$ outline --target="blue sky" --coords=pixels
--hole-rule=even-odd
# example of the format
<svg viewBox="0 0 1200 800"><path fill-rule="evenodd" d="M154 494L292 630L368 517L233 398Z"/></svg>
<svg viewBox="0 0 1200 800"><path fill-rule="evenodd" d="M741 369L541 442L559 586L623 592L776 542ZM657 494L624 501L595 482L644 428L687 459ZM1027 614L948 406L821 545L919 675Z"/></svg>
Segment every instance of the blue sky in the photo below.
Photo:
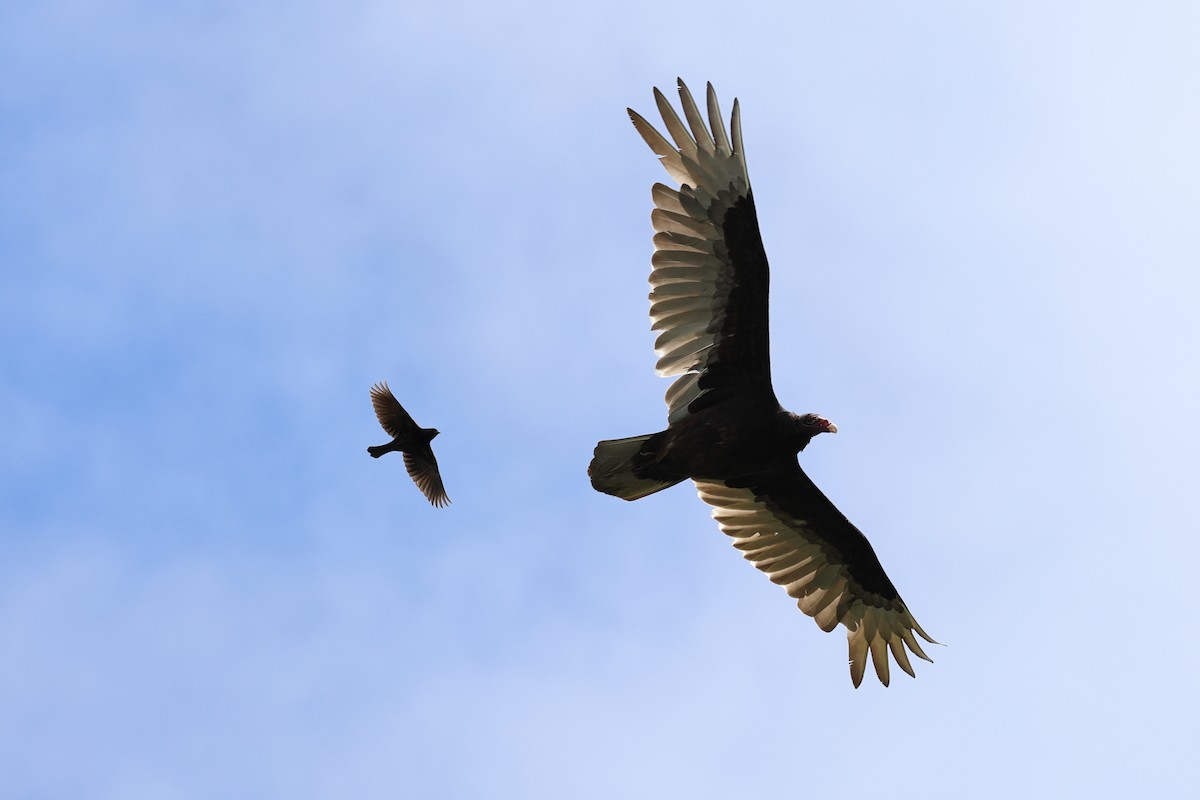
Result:
<svg viewBox="0 0 1200 800"><path fill-rule="evenodd" d="M1189 780L1197 709L1196 483L1200 169L1200 10L1181 3L776 3L732 10L725 4L350 3L14 2L0 14L0 797L44 798L714 797L884 792L895 797L1178 796ZM666 178L624 114L627 105L652 114L652 85L670 91L678 74L696 89L712 79L727 111L740 96L748 162L773 273L772 328L776 390L788 408L827 415L841 429L804 452L804 468L869 538L923 627L943 643L913 679L850 687L844 633L824 634L731 548L687 486L631 504L592 492L584 474L595 440L651 432L666 424L648 317L650 183ZM366 392L384 378L419 422L443 430L435 444L453 506L436 511L419 496L396 457L373 462L364 448L384 441Z"/></svg>

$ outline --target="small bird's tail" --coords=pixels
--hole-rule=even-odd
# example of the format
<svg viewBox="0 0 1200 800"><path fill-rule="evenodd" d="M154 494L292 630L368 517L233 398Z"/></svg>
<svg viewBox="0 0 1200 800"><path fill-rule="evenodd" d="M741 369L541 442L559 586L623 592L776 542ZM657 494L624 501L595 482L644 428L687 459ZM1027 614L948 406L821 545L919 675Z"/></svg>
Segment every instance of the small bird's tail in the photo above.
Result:
<svg viewBox="0 0 1200 800"><path fill-rule="evenodd" d="M389 445L369 446L367 450L370 456L374 458L378 458L384 454L395 449Z"/></svg>
<svg viewBox="0 0 1200 800"><path fill-rule="evenodd" d="M598 491L631 501L641 498L670 487L684 480L683 476L663 479L639 476L635 470L635 463L652 454L654 443L649 441L658 434L649 434L642 436L613 440L600 441L595 449L594 457L588 469L593 487Z"/></svg>

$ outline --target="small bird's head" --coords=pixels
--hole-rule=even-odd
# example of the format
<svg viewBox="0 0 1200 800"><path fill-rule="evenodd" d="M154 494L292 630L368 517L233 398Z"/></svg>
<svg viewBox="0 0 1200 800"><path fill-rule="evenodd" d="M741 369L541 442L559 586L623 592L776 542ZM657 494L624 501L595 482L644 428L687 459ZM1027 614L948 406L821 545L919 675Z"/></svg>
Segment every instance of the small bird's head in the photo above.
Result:
<svg viewBox="0 0 1200 800"><path fill-rule="evenodd" d="M828 420L814 413L809 413L802 415L793 415L797 426L801 441L798 449L802 450L812 438L821 433L837 433L837 426Z"/></svg>

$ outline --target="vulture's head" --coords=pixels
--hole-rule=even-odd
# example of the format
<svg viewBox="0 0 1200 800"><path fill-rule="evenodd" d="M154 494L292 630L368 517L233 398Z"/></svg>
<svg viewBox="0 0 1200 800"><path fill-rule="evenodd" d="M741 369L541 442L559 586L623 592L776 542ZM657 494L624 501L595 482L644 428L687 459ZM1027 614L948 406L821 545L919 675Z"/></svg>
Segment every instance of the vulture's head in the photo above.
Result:
<svg viewBox="0 0 1200 800"><path fill-rule="evenodd" d="M801 442L798 449L802 450L812 438L821 433L837 433L837 426L828 420L814 413L799 415L793 415L797 426Z"/></svg>

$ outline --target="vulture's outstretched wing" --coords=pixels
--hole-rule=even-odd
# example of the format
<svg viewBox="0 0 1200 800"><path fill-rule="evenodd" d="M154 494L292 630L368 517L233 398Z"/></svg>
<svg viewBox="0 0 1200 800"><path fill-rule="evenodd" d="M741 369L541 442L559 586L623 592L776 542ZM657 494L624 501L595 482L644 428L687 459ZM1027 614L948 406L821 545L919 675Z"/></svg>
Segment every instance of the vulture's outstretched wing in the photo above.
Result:
<svg viewBox="0 0 1200 800"><path fill-rule="evenodd" d="M436 459L431 448L426 447L424 452L419 454L405 451L403 455L406 468L409 475L419 489L434 506L440 508L448 505L450 501L445 490Z"/></svg>
<svg viewBox="0 0 1200 800"><path fill-rule="evenodd" d="M856 688L863 678L868 652L881 683L889 684L889 649L897 664L910 676L914 675L905 647L920 658L932 661L922 650L913 632L934 643L911 615L862 533L825 497L795 462L734 481L695 481L701 498L713 508L713 517L743 555L797 600L800 609L828 633L840 623L847 626L851 677Z"/></svg>
<svg viewBox="0 0 1200 800"><path fill-rule="evenodd" d="M656 331L657 372L664 376L681 375L666 392L670 423L737 393L761 392L774 402L769 363L768 310L768 265L760 234L742 146L739 105L735 99L731 119L732 142L727 135L711 82L707 88L707 111L711 134L687 87L679 81L679 92L687 126L681 121L662 93L655 89L655 99L673 144L632 109L628 111L636 128L680 186L677 190L659 183L653 186L655 245L650 278L652 330Z"/></svg>
<svg viewBox="0 0 1200 800"><path fill-rule="evenodd" d="M418 427L413 419L396 399L385 381L372 386L370 393L371 401L379 423L388 434L395 438L411 433Z"/></svg>

